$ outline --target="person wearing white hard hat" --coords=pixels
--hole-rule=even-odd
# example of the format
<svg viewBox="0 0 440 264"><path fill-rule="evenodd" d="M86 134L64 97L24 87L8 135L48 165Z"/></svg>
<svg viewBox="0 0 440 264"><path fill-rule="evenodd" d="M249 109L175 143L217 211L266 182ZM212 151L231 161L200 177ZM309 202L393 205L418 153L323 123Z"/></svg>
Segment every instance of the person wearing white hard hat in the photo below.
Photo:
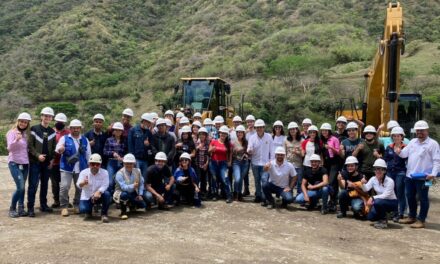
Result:
<svg viewBox="0 0 440 264"><path fill-rule="evenodd" d="M189 126L185 126L180 129L181 135L180 139L178 139L175 146L176 152L175 159L174 168L177 168L179 163L179 158L181 154L186 153L190 154L192 160L194 160L196 153L195 144L193 140L192 135L191 129Z"/></svg>
<svg viewBox="0 0 440 264"><path fill-rule="evenodd" d="M397 126L391 129L391 136L393 143L388 145L385 150L384 159L387 163L387 175L394 180L395 184L395 192L399 203L398 205L398 209L393 217L393 222L398 222L399 220L404 218L404 214L407 206L407 202L405 194L405 190L406 166L407 158L401 158L397 153L396 155L395 149L404 149L407 145L403 142L405 134L403 128Z"/></svg>
<svg viewBox="0 0 440 264"><path fill-rule="evenodd" d="M409 214L408 218L399 220L399 223L408 224L412 224L411 227L416 228L424 228L429 209L429 200L428 195L430 184L434 178L439 176L440 168L440 150L438 142L429 137L429 126L427 122L423 120L415 122L414 129L416 133L416 138L412 139L406 148L396 148L395 151L401 158L408 158L406 176L405 182L406 194L409 210ZM417 216L417 201L416 197L418 197L420 202L420 210Z"/></svg>
<svg viewBox="0 0 440 264"><path fill-rule="evenodd" d="M301 143L302 156L304 157L303 164L304 167L311 167L310 157L314 154L317 154L321 156L323 152L323 146L322 142L319 137L318 132L318 128L314 125L312 125L308 127L308 135L306 139Z"/></svg>
<svg viewBox="0 0 440 264"><path fill-rule="evenodd" d="M359 162L357 158L352 156L346 158L345 165L346 170L340 171L337 178L339 186L341 190L338 195L340 207L340 210L337 215L337 218L345 218L350 205L356 219L366 215L365 208L366 201L369 199L368 194L362 190L362 184L361 182L364 177L358 170L358 166Z"/></svg>
<svg viewBox="0 0 440 264"><path fill-rule="evenodd" d="M293 194L292 192L297 180L296 171L293 165L285 159L286 155L285 147L280 146L275 149L275 159L270 161L264 166L264 170L269 174L268 180L263 185L263 190L268 204L267 208L271 209L275 207L275 202L272 196L273 192L278 196L282 196L282 207L287 209L287 205L294 201Z"/></svg>
<svg viewBox="0 0 440 264"><path fill-rule="evenodd" d="M224 124L224 118L221 116L219 115L215 117L213 121L214 126L211 133L212 139L218 139L219 137L219 130Z"/></svg>
<svg viewBox="0 0 440 264"><path fill-rule="evenodd" d="M235 201L242 201L243 179L249 168L249 156L247 152L248 141L246 139L246 129L241 124L235 128L236 135L235 139L231 140L232 148L232 161L233 185L233 197Z"/></svg>
<svg viewBox="0 0 440 264"><path fill-rule="evenodd" d="M171 125L169 129L170 132L174 132L175 131L174 118L174 112L171 110L167 110L164 115L164 119L169 120L171 123Z"/></svg>
<svg viewBox="0 0 440 264"><path fill-rule="evenodd" d="M51 163L50 176L52 193L54 201L51 208L55 209L60 207L60 184L61 180L60 163L61 155L55 152L55 156ZM66 128L67 119L66 115L62 113L58 113L55 117L55 121L56 143L58 143L61 137L70 134L70 130Z"/></svg>
<svg viewBox="0 0 440 264"><path fill-rule="evenodd" d="M182 138L181 137L181 133L182 135L181 129L186 126L189 126L190 124L190 123L189 119L185 116L183 116L179 121L176 127L175 133L178 139Z"/></svg>
<svg viewBox="0 0 440 264"><path fill-rule="evenodd" d="M156 123L156 134L159 130L159 127L158 129L159 123L161 124L165 123L166 125L166 131L173 137L174 141L177 141L177 137L175 133L171 131L174 125L173 125L171 120L167 119L158 119L158 121Z"/></svg>
<svg viewBox="0 0 440 264"><path fill-rule="evenodd" d="M144 193L144 199L149 205L157 203L159 209L166 210L172 207L173 203L173 199L174 185L175 181L173 176L167 164L167 155L163 152L158 152L155 156L155 164L148 167L146 176L144 180L145 180L146 191Z"/></svg>
<svg viewBox="0 0 440 264"><path fill-rule="evenodd" d="M191 135L194 142L195 143L197 142L199 134L198 133L199 129L203 126L202 125L200 121L194 121L191 126L192 135L191 133Z"/></svg>
<svg viewBox="0 0 440 264"><path fill-rule="evenodd" d="M284 147L286 150L286 157L287 161L293 164L297 173L297 187L296 185L297 194L301 193L301 186L303 166L303 160L301 148L301 144L303 140L297 122L290 122L288 125L288 134L284 143Z"/></svg>
<svg viewBox="0 0 440 264"><path fill-rule="evenodd" d="M127 108L123 110L122 114L121 123L123 126L123 137L126 138L128 137L129 130L132 128L131 121L134 115L133 109ZM113 122L108 128L108 132L109 136L111 136L113 131Z"/></svg>
<svg viewBox="0 0 440 264"><path fill-rule="evenodd" d="M363 142L363 139L359 138L357 132L358 134L358 125L354 122L349 122L346 129L348 136L349 137L343 140L342 141L340 147L340 152L339 154L342 159L345 160L345 158L353 155L353 152L360 143Z"/></svg>
<svg viewBox="0 0 440 264"><path fill-rule="evenodd" d="M341 116L337 118L336 123L336 129L334 134L335 138L336 136L341 143L344 139L348 138L348 134L346 130L347 124L348 122L346 117L345 116Z"/></svg>
<svg viewBox="0 0 440 264"><path fill-rule="evenodd" d="M48 183L50 175L50 164L55 155L56 137L55 131L49 126L54 116L54 112L52 108L46 107L41 110L40 114L41 120L40 124L32 126L30 129L30 133L28 139L28 145L30 164L29 179L28 192L27 196L28 204L27 204L29 216L31 217L35 217L34 207L35 203L35 198L39 183L40 181L40 211L49 213L53 211L47 204Z"/></svg>
<svg viewBox="0 0 440 264"><path fill-rule="evenodd" d="M377 132L375 128L371 125L367 125L364 129L363 133L364 137L364 141L358 145L352 154L354 156L361 160L362 162L359 169L362 174L364 175L368 181L375 173L372 165L373 165L375 160L382 157L385 151L384 146L379 141L377 137Z"/></svg>
<svg viewBox="0 0 440 264"><path fill-rule="evenodd" d="M82 124L79 120L73 119L69 125L71 133L62 137L57 144L55 151L61 155L60 169L61 173L60 192L60 207L62 208L61 215L64 216L69 216L68 208L69 204L69 191L73 180L75 188L75 193L73 201L74 210L75 214L79 213L79 206L81 191L77 186L78 179L80 172L88 167L88 161L91 155L91 150L89 142L85 136L81 134Z"/></svg>
<svg viewBox="0 0 440 264"><path fill-rule="evenodd" d="M195 170L200 179L200 194L203 199L208 198L212 192L207 189L209 181L209 189L211 189L211 180L212 182L211 176L209 173L209 168L210 156L208 151L210 142L209 136L208 132L206 128L203 127L198 130L199 135L198 139L195 143L196 147Z"/></svg>
<svg viewBox="0 0 440 264"><path fill-rule="evenodd" d="M168 161L167 162L167 166L172 166L173 164L174 159L175 155L175 138L168 132L167 125L167 121L164 119L157 119L159 120L155 123L158 129L157 133L153 135L153 139L151 143L151 144L154 156L155 155L159 152L164 152L167 156ZM170 132L173 133L175 132Z"/></svg>
<svg viewBox="0 0 440 264"><path fill-rule="evenodd" d="M310 118L306 118L302 121L301 125L302 125L303 132L302 130L302 135L303 139L307 139L309 135L308 134L308 129L312 124L313 126L312 120Z"/></svg>
<svg viewBox="0 0 440 264"><path fill-rule="evenodd" d="M380 136L379 139L381 142L385 147L385 148L389 145L393 143L393 140L391 134L392 129L396 127L400 127L400 126L398 122L394 120L391 120L387 123L386 128L386 129L388 132L383 131L385 127L385 124L382 124L378 127L377 134ZM404 137L403 141L406 146L409 142L409 139L405 138Z"/></svg>
<svg viewBox="0 0 440 264"><path fill-rule="evenodd" d="M13 194L9 212L10 218L23 217L28 215L24 208L25 185L29 170L28 144L27 141L30 125L31 117L28 113L22 113L18 115L17 121L11 129L6 133L6 139L8 154L8 167L16 185L16 189ZM17 208L17 203L18 205L18 211Z"/></svg>
<svg viewBox="0 0 440 264"><path fill-rule="evenodd" d="M265 122L259 118L255 123L255 127L257 132L249 138L247 152L251 157L251 161L252 171L254 176L255 192L255 197L254 202L257 203L261 202L263 207L267 205L262 188L263 184L267 181L268 176L267 172L264 172L264 165L268 163L270 160L274 159L273 140L272 136L268 133L265 132Z"/></svg>
<svg viewBox="0 0 440 264"><path fill-rule="evenodd" d="M386 175L387 166L385 161L382 159L377 159L373 165L375 173L375 176L371 178L368 182L364 179L362 180L363 184L362 188L364 192L368 192L373 189L376 195L369 198L366 205L370 209L367 218L371 221L378 221L374 224L374 228L381 229L387 228L387 213L392 213L397 211L398 206L398 202L394 190L394 182L391 178Z"/></svg>
<svg viewBox="0 0 440 264"><path fill-rule="evenodd" d="M107 139L104 146L104 155L107 160L107 169L109 176L109 191L112 196L113 194L115 181L114 180L116 173L123 167L123 163L122 165L124 155L127 153L127 147L126 140L123 136L124 128L123 124L119 122L115 122L112 126L113 131L112 136Z"/></svg>
<svg viewBox="0 0 440 264"><path fill-rule="evenodd" d="M104 146L106 141L108 137L109 137L107 132L106 134L103 130L105 119L103 115L98 113L98 114L94 115L93 120L93 125L92 123L93 128L84 134L85 136L89 141L91 148L92 153L96 153L100 155L103 159L102 162L101 167L105 169L107 165L107 161L104 156Z"/></svg>
<svg viewBox="0 0 440 264"><path fill-rule="evenodd" d="M205 118L205 120L203 122L203 127L205 127L207 129L208 135L210 139L213 139L215 134L216 134L216 129L214 128L214 124L212 120L209 118Z"/></svg>
<svg viewBox="0 0 440 264"><path fill-rule="evenodd" d="M193 116L193 122L197 121L202 122L202 116L200 112L196 112Z"/></svg>
<svg viewBox="0 0 440 264"><path fill-rule="evenodd" d="M256 119L255 118L253 115L248 115L245 120L246 122L246 138L249 142L250 137L256 134L256 130L254 126L255 124Z"/></svg>
<svg viewBox="0 0 440 264"><path fill-rule="evenodd" d="M107 191L109 183L108 172L104 169L101 168L102 160L101 156L96 153L90 156L88 168L81 171L76 186L81 189L81 195L80 199L79 210L81 214L85 214L85 219L92 218L92 213L93 207L97 205L101 205L101 221L104 223L108 223L108 210L111 203L111 194Z"/></svg>
<svg viewBox="0 0 440 264"><path fill-rule="evenodd" d="M286 138L284 130L284 126L282 122L279 120L278 120L274 122L272 131L273 143L274 152L277 147L282 147Z"/></svg>
<svg viewBox="0 0 440 264"><path fill-rule="evenodd" d="M322 203L321 214L328 214L328 208L327 208L329 192L330 192L328 185L328 174L325 168L320 166L321 162L320 156L314 153L310 158L311 163L311 167L305 167L304 170L301 188L302 188L302 192L296 197L295 202L306 206L309 211L315 208L319 200L322 199Z"/></svg>
<svg viewBox="0 0 440 264"><path fill-rule="evenodd" d="M179 157L180 163L179 161L179 166L174 173L174 177L176 182L176 188L179 194L179 197L176 202L176 206L180 204L182 198L184 198L187 203L196 207L201 207L201 201L199 196L200 190L198 186L199 182L198 177L195 171L191 165L191 158L188 153L184 153Z"/></svg>
<svg viewBox="0 0 440 264"><path fill-rule="evenodd" d="M123 157L123 167L116 173L115 182L115 191L113 195L113 199L115 202L120 204L121 214L120 216L122 220L128 219L127 211L127 207L130 207L130 212L134 212L138 208L146 208L146 204L143 197L144 195L144 179L142 176L141 171L137 168L135 168L136 158L130 152Z"/></svg>

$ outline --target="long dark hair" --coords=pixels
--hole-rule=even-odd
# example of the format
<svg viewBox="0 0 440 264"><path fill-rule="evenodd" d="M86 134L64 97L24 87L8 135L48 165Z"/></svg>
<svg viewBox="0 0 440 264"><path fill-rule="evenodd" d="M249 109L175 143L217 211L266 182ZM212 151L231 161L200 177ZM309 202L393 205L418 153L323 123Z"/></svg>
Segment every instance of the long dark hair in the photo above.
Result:
<svg viewBox="0 0 440 264"><path fill-rule="evenodd" d="M246 138L246 136L244 132L242 133L244 133L241 144L245 150L245 151L247 150L248 142ZM237 141L239 141L238 136L237 137Z"/></svg>
<svg viewBox="0 0 440 264"><path fill-rule="evenodd" d="M272 132L272 138L274 139L276 135L275 131L275 127L273 127ZM284 129L281 125L281 130L280 135L284 136L285 134Z"/></svg>
<svg viewBox="0 0 440 264"><path fill-rule="evenodd" d="M297 141L301 141L301 131L297 128L293 128L297 130L295 140ZM290 143L291 142L293 141L293 137L291 135L289 130L288 132L287 139Z"/></svg>
<svg viewBox="0 0 440 264"><path fill-rule="evenodd" d="M328 142L327 141L333 136L333 134L331 130L328 130L328 138L326 138L322 135L322 131L320 134L320 139L324 144Z"/></svg>
<svg viewBox="0 0 440 264"><path fill-rule="evenodd" d="M319 156L322 152L322 141L319 136L319 135L317 131L315 132L316 134L315 138L313 142L315 147L315 154L319 154ZM310 136L308 139L310 140Z"/></svg>

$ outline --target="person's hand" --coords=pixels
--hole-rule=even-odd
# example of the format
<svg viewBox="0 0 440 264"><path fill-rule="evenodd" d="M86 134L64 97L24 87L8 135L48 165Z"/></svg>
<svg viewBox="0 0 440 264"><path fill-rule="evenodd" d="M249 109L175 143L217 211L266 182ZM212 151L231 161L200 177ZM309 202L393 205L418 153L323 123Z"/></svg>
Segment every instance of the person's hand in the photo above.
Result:
<svg viewBox="0 0 440 264"><path fill-rule="evenodd" d="M339 173L337 177L338 181L342 181L343 179L343 178L340 172Z"/></svg>
<svg viewBox="0 0 440 264"><path fill-rule="evenodd" d="M362 184L366 184L367 182L368 181L364 178L362 178L361 181Z"/></svg>
<svg viewBox="0 0 440 264"><path fill-rule="evenodd" d="M158 203L160 203L161 204L165 202L165 200L163 196L162 195L158 195L157 198Z"/></svg>
<svg viewBox="0 0 440 264"><path fill-rule="evenodd" d="M316 187L314 185L310 184L308 184L307 188L308 190L312 190Z"/></svg>
<svg viewBox="0 0 440 264"><path fill-rule="evenodd" d="M370 197L368 201L367 202L367 206L371 206L369 207L373 206L373 198Z"/></svg>
<svg viewBox="0 0 440 264"><path fill-rule="evenodd" d="M65 146L64 145L60 146L60 148L58 150L58 152L59 154L63 154L65 150Z"/></svg>
<svg viewBox="0 0 440 264"><path fill-rule="evenodd" d="M310 203L310 197L309 199L308 195L304 195L304 200L306 203Z"/></svg>
<svg viewBox="0 0 440 264"><path fill-rule="evenodd" d="M201 167L205 170L209 169L208 168L208 164L205 164Z"/></svg>
<svg viewBox="0 0 440 264"><path fill-rule="evenodd" d="M21 132L17 131L15 139L15 143L16 142L20 141L23 137Z"/></svg>
<svg viewBox="0 0 440 264"><path fill-rule="evenodd" d="M165 190L168 191L171 189L171 185L170 184L166 184L168 185L165 185Z"/></svg>
<svg viewBox="0 0 440 264"><path fill-rule="evenodd" d="M46 154L40 154L38 157L38 159L40 162L44 162L46 159Z"/></svg>
<svg viewBox="0 0 440 264"><path fill-rule="evenodd" d="M96 191L93 196L95 200L96 200L100 199L102 194L100 193L102 192Z"/></svg>
<svg viewBox="0 0 440 264"><path fill-rule="evenodd" d="M426 180L432 180L436 177L433 175L427 175L426 178Z"/></svg>
<svg viewBox="0 0 440 264"><path fill-rule="evenodd" d="M183 145L183 143L178 143L174 146L177 148L181 148Z"/></svg>
<svg viewBox="0 0 440 264"><path fill-rule="evenodd" d="M378 130L383 130L383 129L385 126L385 124L383 123L379 125Z"/></svg>
<svg viewBox="0 0 440 264"><path fill-rule="evenodd" d="M361 143L362 144L360 144L356 147L360 150L363 150L365 146L365 145Z"/></svg>
<svg viewBox="0 0 440 264"><path fill-rule="evenodd" d="M232 163L233 162L229 161L228 160L227 165L229 168L232 167Z"/></svg>
<svg viewBox="0 0 440 264"><path fill-rule="evenodd" d="M83 185L88 185L89 181L88 183L88 177L86 177L83 181Z"/></svg>
<svg viewBox="0 0 440 264"><path fill-rule="evenodd" d="M137 201L142 201L143 199L144 198L140 195L139 195L134 199Z"/></svg>
<svg viewBox="0 0 440 264"><path fill-rule="evenodd" d="M253 148L249 148L247 152L248 152L248 154L252 155L253 153Z"/></svg>
<svg viewBox="0 0 440 264"><path fill-rule="evenodd" d="M120 157L118 153L117 152L113 152L113 157L116 159L120 159Z"/></svg>
<svg viewBox="0 0 440 264"><path fill-rule="evenodd" d="M149 146L150 144L149 139L148 138L144 140L144 144L145 146Z"/></svg>
<svg viewBox="0 0 440 264"><path fill-rule="evenodd" d="M374 148L373 157L374 155L377 159L380 158L381 158L381 156L376 148L375 150Z"/></svg>
<svg viewBox="0 0 440 264"><path fill-rule="evenodd" d="M197 193L201 192L200 191L199 187L195 186L195 192Z"/></svg>
<svg viewBox="0 0 440 264"><path fill-rule="evenodd" d="M355 188L355 186L351 181L347 181L347 187L350 188Z"/></svg>
<svg viewBox="0 0 440 264"><path fill-rule="evenodd" d="M95 139L93 139L89 141L90 146L94 146L95 144Z"/></svg>
<svg viewBox="0 0 440 264"><path fill-rule="evenodd" d="M401 147L399 146L395 146L394 148L394 152L398 155L401 153Z"/></svg>
<svg viewBox="0 0 440 264"><path fill-rule="evenodd" d="M269 162L264 165L264 170L269 170L271 167L271 163Z"/></svg>
<svg viewBox="0 0 440 264"><path fill-rule="evenodd" d="M291 188L289 187L285 187L287 188L284 188L283 192L290 192L291 190Z"/></svg>
<svg viewBox="0 0 440 264"><path fill-rule="evenodd" d="M215 152L216 150L216 146L211 146L211 152Z"/></svg>
<svg viewBox="0 0 440 264"><path fill-rule="evenodd" d="M134 189L137 189L139 186L139 182L135 181L137 182L134 182Z"/></svg>
<svg viewBox="0 0 440 264"><path fill-rule="evenodd" d="M329 149L329 145L328 144L324 144L325 149Z"/></svg>

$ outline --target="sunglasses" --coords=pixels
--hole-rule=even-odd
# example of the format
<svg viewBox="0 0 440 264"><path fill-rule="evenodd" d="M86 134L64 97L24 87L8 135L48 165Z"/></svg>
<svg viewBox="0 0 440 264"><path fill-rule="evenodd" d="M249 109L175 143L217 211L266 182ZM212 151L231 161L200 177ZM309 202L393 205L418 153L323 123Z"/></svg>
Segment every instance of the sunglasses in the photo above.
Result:
<svg viewBox="0 0 440 264"><path fill-rule="evenodd" d="M95 163L91 162L93 163L89 163L89 165L94 167L98 167L102 164L98 163Z"/></svg>

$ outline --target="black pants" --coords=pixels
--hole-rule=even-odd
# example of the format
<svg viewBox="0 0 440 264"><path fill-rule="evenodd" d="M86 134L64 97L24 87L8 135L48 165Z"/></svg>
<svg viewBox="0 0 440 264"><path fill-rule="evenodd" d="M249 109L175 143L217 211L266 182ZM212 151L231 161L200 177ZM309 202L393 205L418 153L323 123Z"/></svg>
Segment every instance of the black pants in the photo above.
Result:
<svg viewBox="0 0 440 264"><path fill-rule="evenodd" d="M60 166L58 165L54 165L51 170L50 173L51 186L54 202L54 203L59 204L60 204L60 195L59 197L60 191L60 180L61 182Z"/></svg>
<svg viewBox="0 0 440 264"><path fill-rule="evenodd" d="M176 188L179 193L179 200L183 197L186 201L189 204L193 205L194 203L195 188L194 187L192 184L185 185L177 184Z"/></svg>
<svg viewBox="0 0 440 264"><path fill-rule="evenodd" d="M206 194L207 192L208 173L208 170L203 170L205 169L198 167L200 166L196 166L195 170L200 180L200 191L202 194Z"/></svg>

